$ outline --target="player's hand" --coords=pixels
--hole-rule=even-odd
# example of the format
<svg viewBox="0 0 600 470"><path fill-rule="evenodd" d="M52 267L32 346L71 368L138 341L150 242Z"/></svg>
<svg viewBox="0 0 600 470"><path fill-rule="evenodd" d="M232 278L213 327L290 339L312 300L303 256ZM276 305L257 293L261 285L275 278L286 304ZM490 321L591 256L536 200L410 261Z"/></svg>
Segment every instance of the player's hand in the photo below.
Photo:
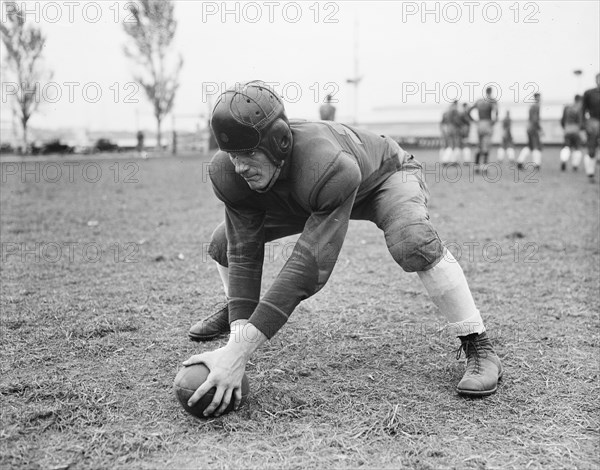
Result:
<svg viewBox="0 0 600 470"><path fill-rule="evenodd" d="M232 399L234 400L234 409L237 410L240 405L242 397L241 384L245 369L246 363L246 358L228 345L216 350L192 356L182 364L188 366L199 363L205 364L210 371L205 382L200 386L188 401L188 406L192 407L210 390L216 386L214 397L210 405L204 411L204 416L209 416L214 413L215 418L221 415L229 405Z"/></svg>

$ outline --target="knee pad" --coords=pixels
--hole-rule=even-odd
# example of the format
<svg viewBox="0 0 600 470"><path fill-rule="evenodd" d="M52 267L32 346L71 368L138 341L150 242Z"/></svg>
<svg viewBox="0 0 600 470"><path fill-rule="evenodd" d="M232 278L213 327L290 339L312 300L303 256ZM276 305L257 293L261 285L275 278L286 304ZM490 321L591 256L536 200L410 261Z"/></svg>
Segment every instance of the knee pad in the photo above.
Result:
<svg viewBox="0 0 600 470"><path fill-rule="evenodd" d="M209 246L208 252L212 259L224 267L228 267L227 254L227 242L225 224L224 222L219 225L216 228L213 232Z"/></svg>
<svg viewBox="0 0 600 470"><path fill-rule="evenodd" d="M438 235L429 220L424 219L413 221L407 224L400 221L394 222L385 230L386 234L386 242L389 250L393 258L402 268L405 272L412 272L425 271L433 267L443 257L444 251L443 245Z"/></svg>

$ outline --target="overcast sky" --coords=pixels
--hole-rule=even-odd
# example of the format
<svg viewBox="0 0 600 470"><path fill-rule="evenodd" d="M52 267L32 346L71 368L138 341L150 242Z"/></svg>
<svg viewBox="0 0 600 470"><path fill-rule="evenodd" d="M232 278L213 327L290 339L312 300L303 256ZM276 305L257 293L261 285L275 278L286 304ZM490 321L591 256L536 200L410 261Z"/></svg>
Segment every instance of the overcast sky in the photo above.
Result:
<svg viewBox="0 0 600 470"><path fill-rule="evenodd" d="M185 61L174 111L178 123L191 127L208 108L207 101L222 89L243 80L260 79L271 82L287 102L288 114L293 117L318 118L317 108L328 92L335 96L340 120L351 120L354 113L354 87L346 81L355 77L355 50L361 79L358 89L358 121L393 120L430 113L451 100L472 101L482 96L485 83L493 83L503 107L519 110L535 90L541 92L546 103L569 101L574 93L593 86L595 74L600 70L600 1L525 2L280 2L208 2L176 1L175 13L179 24L173 51L182 53ZM92 129L136 130L138 124L150 130L154 127L151 109L141 90L131 83L135 68L122 52L127 38L120 23L127 18L126 2L100 1L17 2L27 6L26 21L41 27L47 35L46 64L55 72L44 93L55 103L44 103L30 123L36 127L86 127ZM2 121L7 121L7 75L3 74ZM579 79L572 73L576 68L584 72ZM170 116L165 127L170 128Z"/></svg>

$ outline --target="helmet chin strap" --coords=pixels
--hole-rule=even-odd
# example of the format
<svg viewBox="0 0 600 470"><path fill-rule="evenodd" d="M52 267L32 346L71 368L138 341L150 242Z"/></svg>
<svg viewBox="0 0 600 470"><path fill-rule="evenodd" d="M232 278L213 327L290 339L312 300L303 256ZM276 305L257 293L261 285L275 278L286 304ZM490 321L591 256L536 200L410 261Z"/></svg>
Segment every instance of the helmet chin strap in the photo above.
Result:
<svg viewBox="0 0 600 470"><path fill-rule="evenodd" d="M259 193L265 193L269 191L273 186L276 182L280 174L282 168L284 164L283 160L277 167L270 180L266 187L263 189L256 189L255 191Z"/></svg>

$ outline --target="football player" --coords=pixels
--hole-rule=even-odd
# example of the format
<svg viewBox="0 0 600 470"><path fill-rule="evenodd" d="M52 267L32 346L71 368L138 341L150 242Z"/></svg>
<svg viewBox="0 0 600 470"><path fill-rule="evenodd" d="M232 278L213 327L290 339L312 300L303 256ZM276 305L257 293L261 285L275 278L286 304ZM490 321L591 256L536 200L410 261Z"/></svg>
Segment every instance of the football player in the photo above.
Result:
<svg viewBox="0 0 600 470"><path fill-rule="evenodd" d="M484 396L494 393L502 373L502 365L486 332L482 317L474 301L461 267L445 247L430 220L427 207L429 193L422 176L422 165L390 138L330 121L290 121L286 116L282 100L261 81L251 81L224 92L214 106L210 124L220 149L210 162L210 176L215 194L225 205L225 220L213 233L209 253L216 262L228 300L227 308L193 326L189 334L197 340L214 338L215 328L221 328L217 333L231 332L225 347L190 357L184 364L204 363L210 370L210 375L189 400L192 407L213 386L217 389L205 415L220 415L233 399L237 408L241 399L240 385L247 361L258 347L277 333L300 302L318 292L329 279L346 235L350 219L371 220L382 230L391 255L404 271L417 273L433 301L446 316L450 330L459 337L467 362L465 374L457 386L458 393L467 396ZM260 298L265 242L297 233L301 233L291 255L265 294Z"/></svg>
<svg viewBox="0 0 600 470"><path fill-rule="evenodd" d="M335 121L336 107L331 104L332 100L332 96L327 94L326 98L326 102L320 106L319 111L321 120Z"/></svg>
<svg viewBox="0 0 600 470"><path fill-rule="evenodd" d="M476 171L478 170L480 161L487 165L494 124L498 121L498 105L496 100L492 95L493 88L487 86L485 98L479 99L469 110L469 116L474 120L471 115L472 109L477 109L478 113L478 118L477 123L479 146L475 157Z"/></svg>
<svg viewBox="0 0 600 470"><path fill-rule="evenodd" d="M498 162L503 162L505 155L509 162L513 162L515 158L515 154L512 133L512 120L510 115L510 111L506 111L505 117L502 121L502 142L501 147L498 148L497 156Z"/></svg>
<svg viewBox="0 0 600 470"><path fill-rule="evenodd" d="M596 160L595 162L596 152L599 146L600 132L600 72L596 76L596 87L588 90L584 93L582 101L582 110L585 121L585 127L587 138L587 153L584 158L584 166L590 182L594 182L595 168Z"/></svg>
<svg viewBox="0 0 600 470"><path fill-rule="evenodd" d="M523 167L523 163L529 156L531 154L534 167L538 169L541 165L542 159L542 152L541 135L544 133L541 127L540 112L540 107L541 97L540 93L534 93L534 102L530 107L529 111L527 128L528 144L520 151L517 161L518 166L521 170Z"/></svg>
<svg viewBox="0 0 600 470"><path fill-rule="evenodd" d="M564 132L565 145L561 150L559 155L561 162L561 171L566 171L567 165L572 156L571 164L574 171L576 171L581 161L582 155L580 148L581 144L580 131L583 126L583 121L581 101L581 95L575 95L574 102L564 107L563 114L560 122Z"/></svg>
<svg viewBox="0 0 600 470"><path fill-rule="evenodd" d="M466 164L471 162L471 150L469 146L468 141L470 130L471 123L472 121L470 116L469 111L468 103L463 103L462 109L459 113L459 118L458 116L460 132L459 137L459 148L462 154L463 162Z"/></svg>

